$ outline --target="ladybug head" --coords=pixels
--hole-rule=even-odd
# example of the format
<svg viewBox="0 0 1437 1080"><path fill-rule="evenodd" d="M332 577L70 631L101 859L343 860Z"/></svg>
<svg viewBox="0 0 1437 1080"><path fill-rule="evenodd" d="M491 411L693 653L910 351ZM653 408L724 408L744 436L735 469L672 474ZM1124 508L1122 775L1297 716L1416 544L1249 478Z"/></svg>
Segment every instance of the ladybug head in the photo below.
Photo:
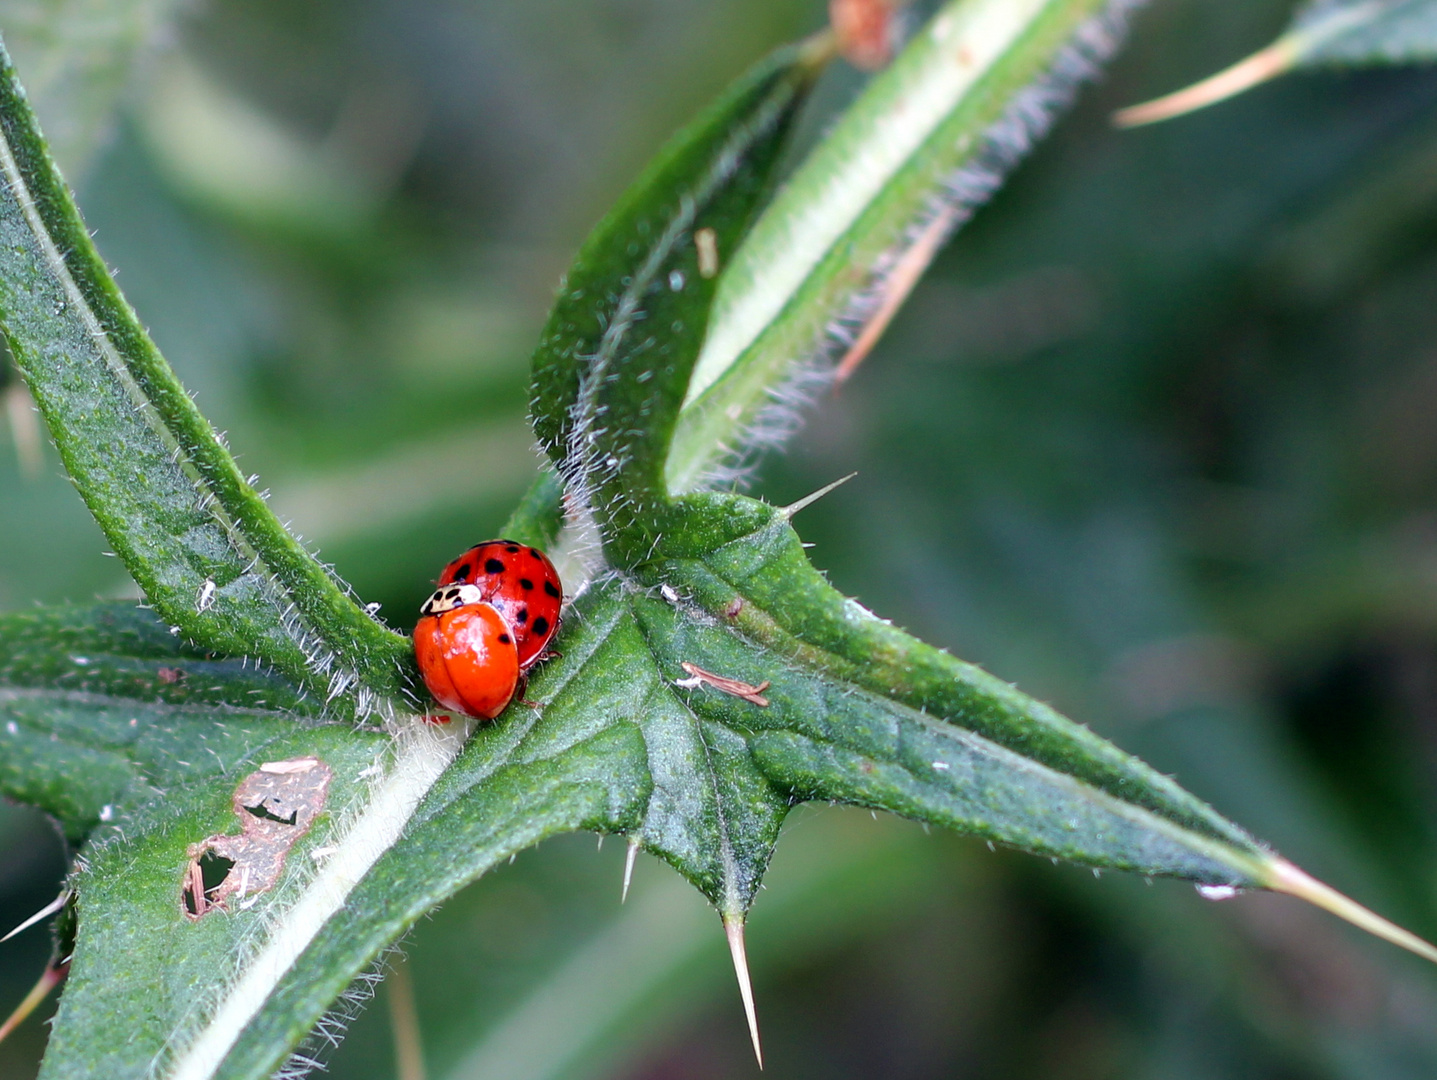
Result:
<svg viewBox="0 0 1437 1080"><path fill-rule="evenodd" d="M426 616L437 615L469 604L481 602L483 598L481 590L473 584L448 584L440 587L425 601L420 610L421 615Z"/></svg>

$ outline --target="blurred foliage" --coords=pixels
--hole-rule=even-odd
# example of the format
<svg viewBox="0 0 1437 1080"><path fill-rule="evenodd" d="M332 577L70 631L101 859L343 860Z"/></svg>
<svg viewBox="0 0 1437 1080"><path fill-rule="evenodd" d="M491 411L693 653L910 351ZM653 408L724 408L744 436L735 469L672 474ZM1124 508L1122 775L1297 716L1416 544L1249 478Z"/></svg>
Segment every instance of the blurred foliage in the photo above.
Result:
<svg viewBox="0 0 1437 1080"><path fill-rule="evenodd" d="M178 0L3 0L0 4L0 23L8 50L25 67L27 95L40 116L50 150L73 183L81 178L113 137L118 107L128 99L152 57L173 40L168 28L183 6Z"/></svg>
<svg viewBox="0 0 1437 1080"><path fill-rule="evenodd" d="M1358 0L1309 0L1298 12L1294 21L1294 29L1311 32L1326 22L1347 20L1350 24L1304 52L1302 63L1360 64L1369 63L1396 63L1415 60L1432 60L1437 42L1437 14L1424 0L1381 0L1374 4L1363 4Z"/></svg>
<svg viewBox="0 0 1437 1080"><path fill-rule="evenodd" d="M1111 131L1109 111L1199 77L1273 39L1291 15L1289 4L1154 0L1110 73L950 246L874 354L757 485L781 503L856 468L860 476L803 514L802 531L836 585L918 634L1023 685L1168 772L1312 871L1430 937L1437 927L1437 372L1436 72L1407 69L1295 76L1198 115L1137 132ZM815 0L546 0L528 4L218 1L182 16L177 47L155 55L80 196L103 252L180 376L302 533L396 623L405 623L446 557L496 529L531 473L523 408L527 355L571 249L666 134L753 57L823 18ZM791 822L748 934L771 1071L787 1077L1425 1078L1437 1071L1437 980L1417 962L1280 897L1206 904L1184 885L1091 875L850 811L808 810ZM701 899L658 863L641 860L627 906L617 904L622 848L572 837L529 854L460 895L406 942L431 1075L730 1077L753 1069L719 934ZM134 595L48 448L40 477L27 479L0 419L0 606ZM50 898L63 866L59 842L32 812L0 813L0 922L16 923ZM330 1057L330 1076L347 1080L395 1075L383 999ZM0 1011L20 998L44 965L43 930L4 944ZM0 1075L30 1076L44 1035L33 1019L0 1049ZM842 100L856 77L837 72L825 93Z"/></svg>

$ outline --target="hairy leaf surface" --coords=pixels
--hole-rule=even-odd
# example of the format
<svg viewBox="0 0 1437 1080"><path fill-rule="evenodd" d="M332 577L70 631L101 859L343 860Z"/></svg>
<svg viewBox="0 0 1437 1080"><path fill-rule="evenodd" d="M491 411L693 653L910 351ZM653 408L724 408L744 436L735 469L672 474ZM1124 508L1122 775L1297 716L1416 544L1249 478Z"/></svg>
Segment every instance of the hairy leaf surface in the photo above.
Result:
<svg viewBox="0 0 1437 1080"><path fill-rule="evenodd" d="M305 699L291 684L239 660L217 659L186 644L151 613L124 602L5 614L0 623L0 793L35 805L58 817L69 837L78 840L102 821L118 824L130 813L175 788L226 774L296 727L297 720L318 715L319 704Z"/></svg>
<svg viewBox="0 0 1437 1080"><path fill-rule="evenodd" d="M0 50L0 323L8 344L82 497L154 609L189 638L218 653L256 658L335 702L335 709L361 715L404 691L408 650L404 639L387 630L349 596L342 584L282 527L177 380L112 281L50 156L8 57Z"/></svg>
<svg viewBox="0 0 1437 1080"><path fill-rule="evenodd" d="M883 809L1054 858L1220 885L1312 888L1316 885L1173 781L1002 681L911 638L838 593L809 562L786 510L735 494L682 494L727 437L784 375L787 344L804 348L913 237L910 229L975 144L1035 100L1023 96L1056 57L1088 61L1112 42L1069 41L1111 27L1098 0L969 0L947 5L901 74L878 88L849 139L879 147L892 169L826 240L805 235L806 207L776 203L811 258L707 387L726 389L725 424L684 428L682 411L707 332L718 276L768 192L789 126L823 54L815 45L781 52L757 67L671 143L585 244L562 291L533 364L534 427L553 465L510 519L516 537L540 544L554 535L563 501L606 560L567 610L556 657L537 669L522 701L468 739L467 725L404 717L386 734L323 721L395 709L408 684L409 644L379 624L279 526L149 343L93 250L8 68L0 81L0 321L80 489L156 611L68 609L0 620L0 789L51 810L86 847L74 878L80 914L75 959L43 1076L259 1079L275 1072L337 1000L419 917L499 861L559 831L621 833L672 864L734 924L754 901L786 814L802 800L830 800ZM223 911L194 912L181 899L199 851L264 816L234 801L254 771L312 758L334 775L272 889L239 892ZM946 96L895 145L881 145L912 102L893 89L926 65L944 65ZM1038 86L1045 118L1078 76ZM974 200L946 202L934 244ZM847 279L846 258L866 256Z"/></svg>

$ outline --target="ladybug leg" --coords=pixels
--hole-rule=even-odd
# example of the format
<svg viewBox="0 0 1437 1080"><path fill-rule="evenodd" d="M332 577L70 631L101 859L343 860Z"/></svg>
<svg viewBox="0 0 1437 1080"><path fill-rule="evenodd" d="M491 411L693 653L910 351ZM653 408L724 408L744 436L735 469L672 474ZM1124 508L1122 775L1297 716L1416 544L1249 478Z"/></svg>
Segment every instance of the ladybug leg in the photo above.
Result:
<svg viewBox="0 0 1437 1080"><path fill-rule="evenodd" d="M515 692L514 701L532 709L537 709L542 707L544 703L530 701L526 698L527 684L528 680L527 675L521 675Z"/></svg>
<svg viewBox="0 0 1437 1080"><path fill-rule="evenodd" d="M535 663L546 661L551 659L562 658L563 654L547 643L544 648L535 660ZM549 640L552 641L558 636L562 628L562 619L556 619L555 625Z"/></svg>
<svg viewBox="0 0 1437 1080"><path fill-rule="evenodd" d="M540 657L544 660L562 658L563 654L547 643ZM563 621L562 617L556 617L553 632L550 637L550 642L557 638L562 629Z"/></svg>

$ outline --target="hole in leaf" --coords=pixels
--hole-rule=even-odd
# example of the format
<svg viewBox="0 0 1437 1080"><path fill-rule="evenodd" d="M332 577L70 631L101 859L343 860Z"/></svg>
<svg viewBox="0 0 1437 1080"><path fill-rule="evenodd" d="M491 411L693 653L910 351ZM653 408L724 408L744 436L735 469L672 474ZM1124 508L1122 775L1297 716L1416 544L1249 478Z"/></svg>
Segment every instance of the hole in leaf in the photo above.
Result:
<svg viewBox="0 0 1437 1080"><path fill-rule="evenodd" d="M269 808L265 801L252 805L245 805L244 809L253 816L262 820L271 821L290 826L297 824L298 812L297 808L286 816L280 814Z"/></svg>
<svg viewBox="0 0 1437 1080"><path fill-rule="evenodd" d="M186 913L192 917L198 918L209 909L211 897L228 878L236 862L211 850L205 850L192 862L182 894L182 901Z"/></svg>
<svg viewBox="0 0 1437 1080"><path fill-rule="evenodd" d="M264 763L239 782L230 805L240 827L240 833L217 833L191 845L181 888L181 909L185 917L195 922L216 911L234 912L249 909L257 895L270 890L278 880L292 846L307 833L324 808L332 775L330 767L318 758L308 756Z"/></svg>

